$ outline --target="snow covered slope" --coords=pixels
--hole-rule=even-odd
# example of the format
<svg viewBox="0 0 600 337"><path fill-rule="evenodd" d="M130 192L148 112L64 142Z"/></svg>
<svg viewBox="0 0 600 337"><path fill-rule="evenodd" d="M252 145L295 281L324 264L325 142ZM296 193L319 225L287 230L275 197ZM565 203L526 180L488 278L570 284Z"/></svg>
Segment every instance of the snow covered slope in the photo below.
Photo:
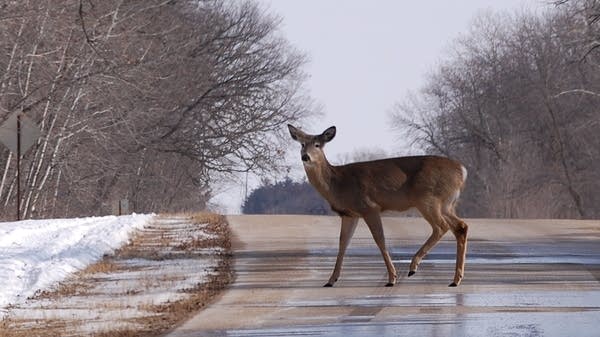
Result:
<svg viewBox="0 0 600 337"><path fill-rule="evenodd" d="M37 291L55 284L73 272L84 268L89 264L98 260L105 254L110 252L126 243L133 230L144 227L152 219L153 215L138 215L134 214L125 216L111 216L71 219L29 220L17 222L0 222L0 317L8 305L22 302Z"/></svg>

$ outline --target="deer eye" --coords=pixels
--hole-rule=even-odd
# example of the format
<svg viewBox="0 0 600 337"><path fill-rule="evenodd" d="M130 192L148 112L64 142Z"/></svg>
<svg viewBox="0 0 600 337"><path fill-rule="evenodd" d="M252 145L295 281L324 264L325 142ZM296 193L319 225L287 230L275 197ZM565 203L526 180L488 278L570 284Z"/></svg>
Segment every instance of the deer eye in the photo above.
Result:
<svg viewBox="0 0 600 337"><path fill-rule="evenodd" d="M315 143L315 147L318 148L322 147L321 146L319 143Z"/></svg>
<svg viewBox="0 0 600 337"><path fill-rule="evenodd" d="M305 143L301 143L301 147L304 148L305 148Z"/></svg>

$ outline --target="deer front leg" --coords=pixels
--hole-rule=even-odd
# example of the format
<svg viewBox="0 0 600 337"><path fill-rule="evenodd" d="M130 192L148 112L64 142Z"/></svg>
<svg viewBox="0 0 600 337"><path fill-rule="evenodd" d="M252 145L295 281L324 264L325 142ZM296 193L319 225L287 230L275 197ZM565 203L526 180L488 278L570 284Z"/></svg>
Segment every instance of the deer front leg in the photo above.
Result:
<svg viewBox="0 0 600 337"><path fill-rule="evenodd" d="M338 253L335 266L332 274L327 284L324 285L324 287L332 287L334 283L338 280L340 274L345 252L354 233L358 222L358 218L348 217L343 216L341 220L341 227L339 241L339 246Z"/></svg>
<svg viewBox="0 0 600 337"><path fill-rule="evenodd" d="M374 212L364 216L364 219L367 224L378 247L383 257L388 273L388 282L386 285L386 287L394 286L396 282L397 278L396 271L389 253L386 248L384 232L381 220L379 213Z"/></svg>

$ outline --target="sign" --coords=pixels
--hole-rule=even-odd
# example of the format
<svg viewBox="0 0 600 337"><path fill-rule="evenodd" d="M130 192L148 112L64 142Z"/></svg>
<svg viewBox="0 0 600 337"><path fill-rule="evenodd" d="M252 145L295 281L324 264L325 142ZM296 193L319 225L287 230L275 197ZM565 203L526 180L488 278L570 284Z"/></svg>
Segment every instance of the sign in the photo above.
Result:
<svg viewBox="0 0 600 337"><path fill-rule="evenodd" d="M4 144L10 151L16 154L17 152L18 137L17 122L19 111L15 111L0 125L0 142ZM22 155L32 146L33 146L41 134L40 130L31 119L22 114L20 117L20 154Z"/></svg>
<svg viewBox="0 0 600 337"><path fill-rule="evenodd" d="M130 214L129 209L129 203L128 199L121 199L119 200L115 200L112 204L112 213L115 215L125 215Z"/></svg>
<svg viewBox="0 0 600 337"><path fill-rule="evenodd" d="M32 120L20 113L20 111L14 111L0 126L0 142L7 146L10 151L16 154L16 165L17 173L16 178L17 182L16 195L17 193L16 208L17 220L20 220L20 206L21 200L20 189L20 161L21 157L36 141L39 137L41 133L40 129L34 124Z"/></svg>

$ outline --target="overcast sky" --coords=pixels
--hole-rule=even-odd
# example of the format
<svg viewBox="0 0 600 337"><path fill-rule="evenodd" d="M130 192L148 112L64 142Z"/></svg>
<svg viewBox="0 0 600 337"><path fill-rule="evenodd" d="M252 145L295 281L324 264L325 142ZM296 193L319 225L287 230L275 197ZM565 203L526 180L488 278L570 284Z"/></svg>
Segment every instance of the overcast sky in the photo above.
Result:
<svg viewBox="0 0 600 337"><path fill-rule="evenodd" d="M381 148L390 154L406 154L409 150L390 128L389 112L396 103L402 101L409 91L417 91L424 83L426 76L445 55L452 41L467 31L474 16L483 11L513 11L523 9L535 10L547 5L550 0L435 0L422 1L388 0L259 0L263 5L282 18L282 31L291 44L308 55L310 61L306 69L310 77L308 84L311 94L323 106L325 117L309 125L303 125L306 131L319 132L334 124L337 128L337 138L328 145L326 152L333 163L341 154L351 152L356 148Z"/></svg>
<svg viewBox="0 0 600 337"><path fill-rule="evenodd" d="M477 14L486 11L503 11L538 10L547 6L550 0L437 0L414 1L396 0L256 0L270 13L280 16L282 33L294 47L305 53L310 59L305 70L310 77L307 84L311 94L323 108L324 116L307 125L298 125L305 131L318 134L333 124L337 127L337 136L324 150L334 165L342 155L350 153L356 149L381 149L392 155L409 155L411 150L390 128L389 113L395 103L402 101L409 91L417 92L424 84L427 75L448 54L452 41L468 31L470 23ZM243 185L223 191L217 201L228 205L228 212L236 212L245 192ZM302 165L298 156L296 165L299 171Z"/></svg>

